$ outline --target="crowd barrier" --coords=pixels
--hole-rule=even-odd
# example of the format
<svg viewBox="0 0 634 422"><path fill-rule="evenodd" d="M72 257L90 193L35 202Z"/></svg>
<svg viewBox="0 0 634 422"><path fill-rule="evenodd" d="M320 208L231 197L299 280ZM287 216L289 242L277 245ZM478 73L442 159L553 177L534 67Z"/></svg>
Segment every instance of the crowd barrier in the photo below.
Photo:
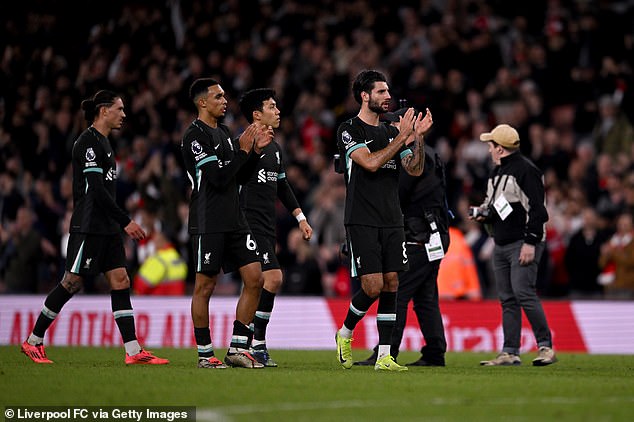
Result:
<svg viewBox="0 0 634 422"><path fill-rule="evenodd" d="M555 348L560 351L583 352L594 354L634 354L634 302L596 301L544 301L543 305L552 330ZM343 320L349 304L349 300L314 297L295 298L279 296L276 300L268 330L267 343L270 349L334 349L334 333ZM111 312L109 296L86 296L78 295L68 303L48 331L45 340L47 345L69 346L119 346L121 340ZM479 302L443 301L441 305L449 351L500 351L502 342L501 313L499 304L491 299ZM136 297L132 298L135 315L137 335L141 343L149 347L166 347L187 348L195 346L190 311L190 297ZM0 345L18 345L27 337L41 309L45 297L34 295L0 295ZM237 297L212 297L210 308L210 322L214 347L226 348L231 336ZM355 330L353 348L371 349L377 342L376 303ZM423 342L415 315L410 307L401 350L419 350ZM523 317L522 352L534 350L536 346L528 321Z"/></svg>

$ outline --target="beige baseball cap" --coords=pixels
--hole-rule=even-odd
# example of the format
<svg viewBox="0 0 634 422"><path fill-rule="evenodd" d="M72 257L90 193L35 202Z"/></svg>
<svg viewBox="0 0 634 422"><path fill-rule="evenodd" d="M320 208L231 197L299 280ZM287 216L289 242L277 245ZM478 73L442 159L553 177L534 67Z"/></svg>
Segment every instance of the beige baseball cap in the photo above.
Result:
<svg viewBox="0 0 634 422"><path fill-rule="evenodd" d="M480 134L480 141L487 142L492 141L504 147L509 148L515 148L519 147L520 141L518 132L514 128L509 125L505 124L500 124L494 128L491 132L485 133Z"/></svg>

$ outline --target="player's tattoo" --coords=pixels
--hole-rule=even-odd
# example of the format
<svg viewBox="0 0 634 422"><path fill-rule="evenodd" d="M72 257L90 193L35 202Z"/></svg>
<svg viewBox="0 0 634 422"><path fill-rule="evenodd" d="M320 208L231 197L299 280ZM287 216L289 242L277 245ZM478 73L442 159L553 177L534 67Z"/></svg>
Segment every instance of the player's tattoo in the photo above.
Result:
<svg viewBox="0 0 634 422"><path fill-rule="evenodd" d="M403 158L402 164L407 173L414 176L419 176L422 172L424 168L425 155L424 146L424 137L416 137L415 141L410 147L413 153Z"/></svg>
<svg viewBox="0 0 634 422"><path fill-rule="evenodd" d="M81 290L83 283L81 278L67 273L61 283L62 285L69 293L74 294Z"/></svg>

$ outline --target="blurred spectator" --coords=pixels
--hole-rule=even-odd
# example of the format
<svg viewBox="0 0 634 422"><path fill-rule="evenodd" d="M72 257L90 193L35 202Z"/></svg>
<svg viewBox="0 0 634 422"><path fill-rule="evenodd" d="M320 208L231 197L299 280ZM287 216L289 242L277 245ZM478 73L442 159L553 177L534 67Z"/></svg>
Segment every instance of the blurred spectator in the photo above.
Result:
<svg viewBox="0 0 634 422"><path fill-rule="evenodd" d="M43 237L34 229L35 215L30 208L23 206L17 210L15 222L6 229L4 227L0 228L1 249L0 258L0 290L9 293L38 293L39 283L56 274L50 274L46 277L42 277L41 270L46 271L46 260L42 259L43 255L56 256L57 250L52 243Z"/></svg>
<svg viewBox="0 0 634 422"><path fill-rule="evenodd" d="M290 260L283 266L285 275L284 278L286 281L282 286L282 290L285 295L323 295L324 291L322 284L322 275L316 257L314 247L303 239L303 235L300 229L296 227L289 232L287 244L290 256Z"/></svg>
<svg viewBox="0 0 634 422"><path fill-rule="evenodd" d="M591 299L597 299L602 297L603 291L603 286L598 283L597 279L601 271L599 264L599 257L602 244L607 240L609 236L607 232L601 229L596 211L592 208L586 206L582 212L582 217L583 221L581 227L572 235L565 253L565 264L569 278L570 298Z"/></svg>
<svg viewBox="0 0 634 422"><path fill-rule="evenodd" d="M629 154L631 147L634 143L634 131L632 124L624 113L619 109L618 105L612 97L608 95L604 95L598 100L599 110L599 117L593 130L593 135L596 147L599 152L608 154L614 158L621 154Z"/></svg>
<svg viewBox="0 0 634 422"><path fill-rule="evenodd" d="M605 288L605 297L609 299L634 299L634 229L633 218L630 213L623 213L618 216L616 227L616 233L601 248L601 252L599 264L603 268L599 281Z"/></svg>
<svg viewBox="0 0 634 422"><path fill-rule="evenodd" d="M438 292L440 300L452 300L456 299L465 300L480 300L482 296L473 254L462 232L457 227L449 227L450 245L440 266L437 280L438 286Z"/></svg>
<svg viewBox="0 0 634 422"><path fill-rule="evenodd" d="M1 173L0 174L0 223L4 225L9 223L15 221L18 209L25 203L25 199L19 191L17 187L16 176L12 171L6 171Z"/></svg>
<svg viewBox="0 0 634 422"><path fill-rule="evenodd" d="M159 230L152 233L152 242L154 246L154 252L149 255L143 262L134 278L133 289L135 294L144 295L181 295L185 294L185 281L187 276L188 270L187 264L180 256L178 252L163 233Z"/></svg>

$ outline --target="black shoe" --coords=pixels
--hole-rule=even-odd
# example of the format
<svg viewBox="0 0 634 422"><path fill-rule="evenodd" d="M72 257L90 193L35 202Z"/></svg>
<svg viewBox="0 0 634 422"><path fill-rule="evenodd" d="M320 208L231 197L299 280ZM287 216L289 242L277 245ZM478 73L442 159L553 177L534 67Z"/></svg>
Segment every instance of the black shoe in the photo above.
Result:
<svg viewBox="0 0 634 422"><path fill-rule="evenodd" d="M444 361L442 362L431 362L426 360L422 358L420 358L420 359L414 362L405 365L408 366L431 366L444 367L445 365Z"/></svg>
<svg viewBox="0 0 634 422"><path fill-rule="evenodd" d="M352 365L359 366L374 366L376 363L377 358L377 354L373 352L373 354L366 359L367 360L359 361L355 361Z"/></svg>

